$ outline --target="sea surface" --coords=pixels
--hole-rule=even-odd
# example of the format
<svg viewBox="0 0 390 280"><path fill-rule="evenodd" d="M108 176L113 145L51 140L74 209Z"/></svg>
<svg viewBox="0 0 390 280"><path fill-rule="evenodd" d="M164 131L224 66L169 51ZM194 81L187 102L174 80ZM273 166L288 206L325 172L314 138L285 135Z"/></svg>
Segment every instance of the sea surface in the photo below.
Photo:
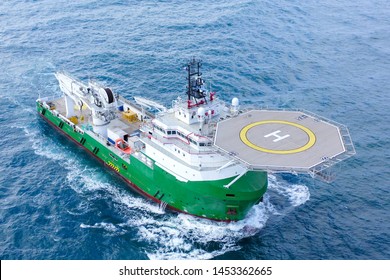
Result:
<svg viewBox="0 0 390 280"><path fill-rule="evenodd" d="M331 259L390 259L390 2L386 0L363 0L357 1L335 0L321 1L307 0L250 1L206 0L197 1L69 0L2 0L0 6L0 259L7 259ZM170 106L172 99L185 94L186 74L182 67L193 57L202 59L204 77L221 98L228 102L234 97L239 97L241 104L248 105L305 109L348 126L358 154L336 168L337 180L329 184L313 179L307 175L269 174L270 186L263 202L253 208L244 220L229 224L210 221L159 209L157 205L131 191L122 181L83 151L55 131L37 115L34 102L38 97L60 95L60 90L53 73L62 69L83 80L96 79L127 98L139 95Z"/></svg>

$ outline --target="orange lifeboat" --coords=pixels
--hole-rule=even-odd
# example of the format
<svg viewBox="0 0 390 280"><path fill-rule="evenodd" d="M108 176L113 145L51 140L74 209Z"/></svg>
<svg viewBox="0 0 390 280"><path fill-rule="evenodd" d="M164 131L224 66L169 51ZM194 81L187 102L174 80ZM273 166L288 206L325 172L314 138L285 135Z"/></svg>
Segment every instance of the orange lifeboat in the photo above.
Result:
<svg viewBox="0 0 390 280"><path fill-rule="evenodd" d="M131 149L128 145L123 139L120 138L115 141L115 147L122 151L123 152L127 154L130 154L131 153Z"/></svg>

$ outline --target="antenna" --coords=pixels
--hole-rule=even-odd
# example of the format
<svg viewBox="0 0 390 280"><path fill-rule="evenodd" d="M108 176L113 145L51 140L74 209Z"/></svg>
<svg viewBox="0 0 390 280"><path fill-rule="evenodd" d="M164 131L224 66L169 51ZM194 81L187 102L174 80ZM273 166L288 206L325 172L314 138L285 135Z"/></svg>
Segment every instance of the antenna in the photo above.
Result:
<svg viewBox="0 0 390 280"><path fill-rule="evenodd" d="M200 69L202 65L200 60L196 60L194 57L187 65L186 69L188 74L187 79L188 80L187 91L189 106L196 106L205 103L207 103L206 96L206 90L204 87L204 81L202 78L202 74L200 71ZM194 105L190 105L191 103L191 99L193 99L195 103Z"/></svg>

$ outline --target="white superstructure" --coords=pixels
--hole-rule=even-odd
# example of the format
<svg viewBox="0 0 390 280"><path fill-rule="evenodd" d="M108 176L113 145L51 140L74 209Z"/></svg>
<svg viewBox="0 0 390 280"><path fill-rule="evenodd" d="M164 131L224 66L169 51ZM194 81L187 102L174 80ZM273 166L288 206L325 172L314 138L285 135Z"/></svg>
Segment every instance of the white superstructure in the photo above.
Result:
<svg viewBox="0 0 390 280"><path fill-rule="evenodd" d="M156 165L181 181L210 181L231 178L231 182L224 186L228 187L250 170L280 172L301 172L328 181L332 178L322 173L327 168L340 161L353 155L355 151L346 127L304 111L264 110L241 110L238 97L232 99L231 104L226 104L213 93L206 89L200 71L200 62L193 59L187 66L188 77L187 98L178 97L169 109L151 100L140 97L134 97L135 103L131 103L115 94L110 89L93 82L86 85L63 73L56 73L64 98L65 110L64 115L68 118L78 115L80 122L85 110L92 125L93 136L119 148L115 152L125 157L131 153L151 168ZM153 108L157 111L153 116L149 111Z"/></svg>

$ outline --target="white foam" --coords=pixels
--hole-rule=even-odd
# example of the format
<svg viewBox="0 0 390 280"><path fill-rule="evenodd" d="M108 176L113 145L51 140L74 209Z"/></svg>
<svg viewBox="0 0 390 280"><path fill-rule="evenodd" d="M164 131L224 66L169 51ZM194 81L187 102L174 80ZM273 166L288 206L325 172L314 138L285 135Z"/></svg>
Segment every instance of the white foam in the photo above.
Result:
<svg viewBox="0 0 390 280"><path fill-rule="evenodd" d="M303 204L310 199L310 192L307 186L298 184L291 184L285 181L278 181L276 177L273 175L269 175L269 185L268 190L271 190L287 198L291 205L295 207L299 206Z"/></svg>
<svg viewBox="0 0 390 280"><path fill-rule="evenodd" d="M141 240L150 242L156 250L147 250L147 254L150 259L209 259L228 252L240 250L239 241L244 238L256 235L265 225L268 219L274 215L285 215L295 207L303 204L309 199L310 193L307 187L303 185L294 184L292 185L271 175L269 187L273 193L279 196L284 203L278 206L278 211L272 203L272 194L267 193L264 197L263 202L256 205L251 209L246 218L240 221L231 223L215 222L198 218L183 214L161 221L151 218L145 218L134 225L139 226L139 235Z"/></svg>
<svg viewBox="0 0 390 280"><path fill-rule="evenodd" d="M157 204L149 202L147 199L140 197L134 196L125 188L120 188L120 186L114 185L109 181L111 179L110 175L104 173L104 171L100 168L81 167L79 163L76 163L69 166L69 171L67 175L67 179L73 190L79 193L95 193L95 196L100 198L96 191L101 190L107 198L123 206L131 210L139 210L146 211L150 213L161 214L165 213L159 208ZM127 185L124 181L122 185Z"/></svg>
<svg viewBox="0 0 390 280"><path fill-rule="evenodd" d="M235 251L240 249L238 242L243 238L255 235L263 228L270 215L270 209L267 202L263 202L253 208L244 220L230 223L220 222L216 222L183 214L175 216L171 216L166 219L161 221L150 217L144 217L137 221L129 220L129 225L138 227L140 240L149 242L154 250L147 250L147 254L150 259L209 259L230 251Z"/></svg>
<svg viewBox="0 0 390 280"><path fill-rule="evenodd" d="M40 131L32 129L26 126L18 127L23 129L24 133L27 138L32 144L32 148L35 154L54 160L58 161L64 159L66 156L64 152L62 147L61 147L54 141L50 138L41 136Z"/></svg>
<svg viewBox="0 0 390 280"><path fill-rule="evenodd" d="M82 201L79 203L73 208L71 210L67 209L66 211L71 215L75 216L79 216L87 214L90 210L90 207L87 201Z"/></svg>
<svg viewBox="0 0 390 280"><path fill-rule="evenodd" d="M93 225L87 225L82 223L80 226L80 228L89 229L100 229L113 235L119 235L124 234L127 232L116 225L115 225L111 223L103 222L99 222L101 223L96 223Z"/></svg>

